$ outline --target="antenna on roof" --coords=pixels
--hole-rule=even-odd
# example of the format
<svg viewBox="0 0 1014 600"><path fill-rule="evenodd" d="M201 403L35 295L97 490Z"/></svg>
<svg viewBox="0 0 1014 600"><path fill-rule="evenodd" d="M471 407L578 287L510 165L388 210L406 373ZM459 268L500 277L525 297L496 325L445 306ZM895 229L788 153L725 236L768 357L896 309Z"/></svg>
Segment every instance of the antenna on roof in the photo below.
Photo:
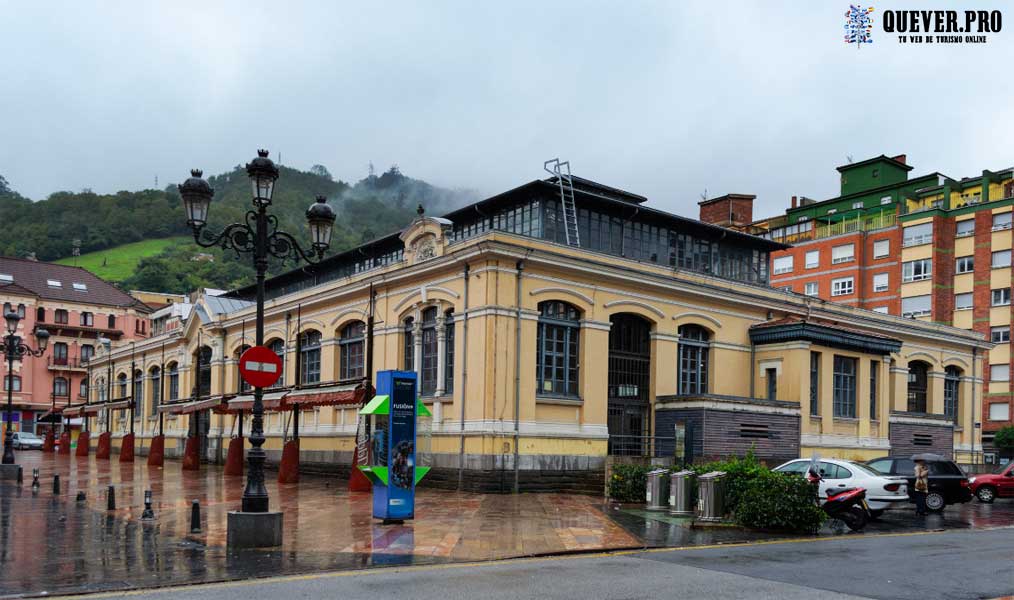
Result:
<svg viewBox="0 0 1014 600"><path fill-rule="evenodd" d="M846 157L848 165L853 163L853 157L852 155L848 155Z"/></svg>
<svg viewBox="0 0 1014 600"><path fill-rule="evenodd" d="M75 257L74 266L77 267L77 257L79 257L81 253L81 241L78 237L72 240L72 256Z"/></svg>
<svg viewBox="0 0 1014 600"><path fill-rule="evenodd" d="M708 198L708 191L706 187L703 192L699 195L702 201L706 201Z"/></svg>

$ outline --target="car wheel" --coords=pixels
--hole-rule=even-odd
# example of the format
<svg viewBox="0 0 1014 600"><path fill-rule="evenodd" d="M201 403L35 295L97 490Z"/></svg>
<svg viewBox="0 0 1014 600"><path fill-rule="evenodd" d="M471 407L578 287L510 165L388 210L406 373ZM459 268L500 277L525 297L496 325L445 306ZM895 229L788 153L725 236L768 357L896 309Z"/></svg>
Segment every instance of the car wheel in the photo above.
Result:
<svg viewBox="0 0 1014 600"><path fill-rule="evenodd" d="M996 490L990 486L986 485L987 486L982 486L976 491L976 495L979 501L985 503L989 504L994 502L996 495Z"/></svg>
<svg viewBox="0 0 1014 600"><path fill-rule="evenodd" d="M926 497L926 507L929 511L938 512L943 510L946 506L946 502L943 496L937 492L929 492Z"/></svg>

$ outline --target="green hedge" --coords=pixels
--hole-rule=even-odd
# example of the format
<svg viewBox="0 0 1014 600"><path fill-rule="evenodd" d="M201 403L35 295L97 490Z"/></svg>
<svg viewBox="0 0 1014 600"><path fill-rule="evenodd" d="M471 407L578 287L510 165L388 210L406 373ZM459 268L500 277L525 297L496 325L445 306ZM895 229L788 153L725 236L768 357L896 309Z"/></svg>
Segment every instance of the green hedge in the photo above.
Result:
<svg viewBox="0 0 1014 600"><path fill-rule="evenodd" d="M620 502L635 503L645 503L646 485L646 474L651 471L660 468L646 465L617 464L612 466L612 474L608 483L608 497Z"/></svg>
<svg viewBox="0 0 1014 600"><path fill-rule="evenodd" d="M733 457L723 461L719 461L692 466L690 470L694 471L698 476L713 471L721 471L726 473L725 484L725 509L727 513L736 513L743 494L748 484L755 479L769 473L768 469L761 464L752 452L748 452L744 457Z"/></svg>
<svg viewBox="0 0 1014 600"><path fill-rule="evenodd" d="M738 507L735 513L735 521L739 524L750 528L799 532L815 532L826 519L826 515L817 504L817 486L797 475L766 471L747 482L738 503Z"/></svg>

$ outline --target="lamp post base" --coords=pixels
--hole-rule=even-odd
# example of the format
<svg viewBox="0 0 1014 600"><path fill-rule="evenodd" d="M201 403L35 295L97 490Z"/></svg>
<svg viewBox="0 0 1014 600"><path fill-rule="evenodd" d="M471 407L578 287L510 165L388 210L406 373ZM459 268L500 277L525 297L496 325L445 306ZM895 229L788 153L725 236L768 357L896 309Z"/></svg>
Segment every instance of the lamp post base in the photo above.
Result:
<svg viewBox="0 0 1014 600"><path fill-rule="evenodd" d="M0 480L18 480L22 467L16 464L2 464L0 467Z"/></svg>
<svg viewBox="0 0 1014 600"><path fill-rule="evenodd" d="M283 516L281 512L266 512L256 513L236 511L229 511L227 517L227 546L233 548L262 548L280 546L282 542L283 526Z"/></svg>

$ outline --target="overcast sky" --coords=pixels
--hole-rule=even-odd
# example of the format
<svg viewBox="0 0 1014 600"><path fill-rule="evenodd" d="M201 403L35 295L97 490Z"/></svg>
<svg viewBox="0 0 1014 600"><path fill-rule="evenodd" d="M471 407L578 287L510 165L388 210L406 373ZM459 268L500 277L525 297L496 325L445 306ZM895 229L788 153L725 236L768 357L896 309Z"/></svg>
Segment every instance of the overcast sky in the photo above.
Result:
<svg viewBox="0 0 1014 600"><path fill-rule="evenodd" d="M915 175L936 170L957 178L1014 165L1014 6L976 0L974 9L1003 8L1006 28L983 45L901 45L880 27L884 9L966 7L940 2L875 4L874 43L858 49L842 42L846 1L798 2L438 2L65 2L0 1L4 24L0 44L0 172L16 190L36 200L58 190L111 192L183 181L192 166L213 175L248 160L263 146L286 165L304 169L321 162L338 178L354 181L364 176L371 160L380 170L396 162L404 173L444 186L470 188L488 196L541 176L544 159L569 158L576 174L647 196L653 206L696 217L700 194L757 193L757 217L783 210L792 194L826 199L838 192L836 165L877 155L906 153Z"/></svg>

